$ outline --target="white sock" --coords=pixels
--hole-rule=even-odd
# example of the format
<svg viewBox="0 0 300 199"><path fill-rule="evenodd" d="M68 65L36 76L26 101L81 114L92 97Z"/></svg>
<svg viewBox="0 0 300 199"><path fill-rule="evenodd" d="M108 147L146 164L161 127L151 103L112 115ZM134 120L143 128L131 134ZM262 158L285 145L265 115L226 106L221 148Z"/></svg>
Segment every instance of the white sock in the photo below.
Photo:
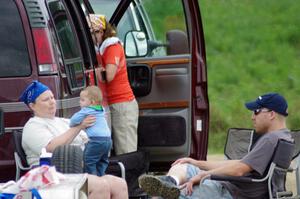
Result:
<svg viewBox="0 0 300 199"><path fill-rule="evenodd" d="M176 185L179 186L179 178L178 177L173 175L168 175L171 177L176 181Z"/></svg>

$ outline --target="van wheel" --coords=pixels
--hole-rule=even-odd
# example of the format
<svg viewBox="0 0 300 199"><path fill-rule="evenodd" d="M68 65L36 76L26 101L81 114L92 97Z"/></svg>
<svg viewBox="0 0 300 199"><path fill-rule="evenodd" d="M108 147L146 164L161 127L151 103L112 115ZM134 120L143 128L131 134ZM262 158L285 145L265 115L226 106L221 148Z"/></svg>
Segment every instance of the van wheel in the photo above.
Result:
<svg viewBox="0 0 300 199"><path fill-rule="evenodd" d="M69 145L62 145L64 146L60 146L55 149L52 155L51 164L56 167L56 170L63 173L83 173L83 153L80 147L79 146Z"/></svg>

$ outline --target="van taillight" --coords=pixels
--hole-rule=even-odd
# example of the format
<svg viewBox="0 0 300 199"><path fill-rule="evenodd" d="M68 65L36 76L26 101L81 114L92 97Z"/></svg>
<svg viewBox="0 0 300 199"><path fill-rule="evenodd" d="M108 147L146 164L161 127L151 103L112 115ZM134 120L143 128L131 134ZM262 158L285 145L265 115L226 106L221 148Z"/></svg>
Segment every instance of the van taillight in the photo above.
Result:
<svg viewBox="0 0 300 199"><path fill-rule="evenodd" d="M34 41L36 54L37 56L38 68L39 74L50 74L57 73L57 65L55 61L53 48L52 46L49 32L44 28L34 28L32 32L33 32Z"/></svg>

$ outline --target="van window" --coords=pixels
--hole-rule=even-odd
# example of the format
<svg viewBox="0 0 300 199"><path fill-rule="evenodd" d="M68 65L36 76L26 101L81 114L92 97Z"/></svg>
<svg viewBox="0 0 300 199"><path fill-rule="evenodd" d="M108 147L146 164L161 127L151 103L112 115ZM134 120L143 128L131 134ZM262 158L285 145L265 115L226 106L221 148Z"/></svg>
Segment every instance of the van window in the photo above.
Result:
<svg viewBox="0 0 300 199"><path fill-rule="evenodd" d="M143 20L151 24L145 27L152 28L152 32L148 30L149 33L154 33L151 39L155 42L149 46L152 51L151 56L156 57L156 56L169 55L188 54L189 52L188 46L187 31L185 15L183 6L183 2L180 0L173 0L169 6L163 6L168 4L168 1L156 0L144 0L142 5L140 7L140 13L144 13ZM158 7L164 7L163 13ZM181 37L174 37L175 34ZM180 42L175 40L180 39ZM161 53L164 52L164 54Z"/></svg>
<svg viewBox="0 0 300 199"><path fill-rule="evenodd" d="M146 35L148 41L149 47L148 57L158 57L170 55L189 54L187 34L186 35L187 29L185 19L185 15L182 2L181 0L173 0L171 4L166 0L144 0L142 1L132 1L132 2L118 23L117 28L118 36L123 42L128 31L135 30L143 31ZM109 19L116 8L120 0L89 0L95 13L100 14L106 14ZM176 45L176 39L179 34L180 42ZM156 9L159 7L165 7L163 11L160 9ZM185 48L180 49L183 45ZM164 6L166 5L170 5L169 7ZM180 50L173 50L178 49Z"/></svg>
<svg viewBox="0 0 300 199"><path fill-rule="evenodd" d="M130 9L127 9L127 10L120 21L117 27L117 29L118 37L123 41L124 41L125 35L129 30L140 30L138 29L140 28L135 26L139 24L134 22L136 21L135 16L133 13L133 6L131 2ZM106 16L108 21L109 20L120 2L120 0L91 0L89 1L93 9L96 14L102 14Z"/></svg>
<svg viewBox="0 0 300 199"><path fill-rule="evenodd" d="M25 37L23 28L22 27L22 22L18 10L14 1L8 0L1 0L0 3L0 21L1 19L0 34L0 77L30 76L31 72L30 60L29 56Z"/></svg>
<svg viewBox="0 0 300 199"><path fill-rule="evenodd" d="M82 56L80 52L80 47L74 31L71 26L71 23L68 18L67 12L64 5L59 1L53 1L48 4L54 23L59 42L61 48L64 65L65 69L60 70L62 71L66 71L68 80L70 86L73 91L85 86L85 81L83 67L84 65Z"/></svg>

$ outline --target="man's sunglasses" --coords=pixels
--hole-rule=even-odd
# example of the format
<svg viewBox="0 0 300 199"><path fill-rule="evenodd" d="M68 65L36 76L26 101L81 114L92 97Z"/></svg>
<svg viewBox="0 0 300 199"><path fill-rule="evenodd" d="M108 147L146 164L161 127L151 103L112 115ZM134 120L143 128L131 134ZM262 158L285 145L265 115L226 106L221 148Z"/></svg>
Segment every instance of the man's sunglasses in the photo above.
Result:
<svg viewBox="0 0 300 199"><path fill-rule="evenodd" d="M257 109L253 111L254 115L257 115L262 112L270 112L273 110L265 109Z"/></svg>

